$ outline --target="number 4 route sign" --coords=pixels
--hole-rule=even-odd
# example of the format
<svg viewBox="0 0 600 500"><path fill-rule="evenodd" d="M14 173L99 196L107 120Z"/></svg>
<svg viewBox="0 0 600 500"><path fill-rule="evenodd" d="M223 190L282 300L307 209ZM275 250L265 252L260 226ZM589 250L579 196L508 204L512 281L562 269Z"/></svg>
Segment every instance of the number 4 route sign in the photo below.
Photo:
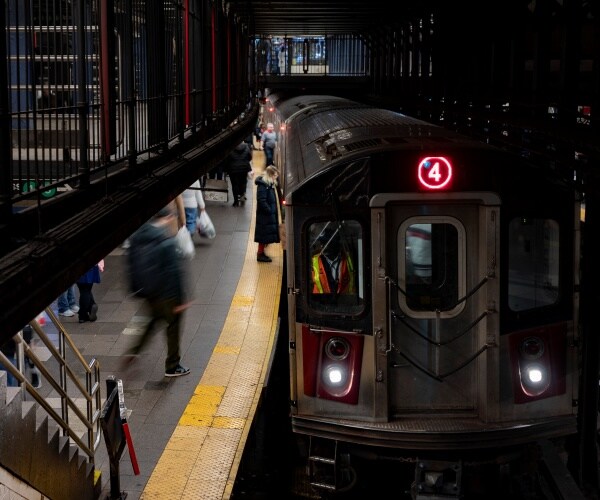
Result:
<svg viewBox="0 0 600 500"><path fill-rule="evenodd" d="M452 178L452 167L448 159L441 157L427 157L422 159L418 167L418 176L420 184L429 190L438 190L448 186Z"/></svg>

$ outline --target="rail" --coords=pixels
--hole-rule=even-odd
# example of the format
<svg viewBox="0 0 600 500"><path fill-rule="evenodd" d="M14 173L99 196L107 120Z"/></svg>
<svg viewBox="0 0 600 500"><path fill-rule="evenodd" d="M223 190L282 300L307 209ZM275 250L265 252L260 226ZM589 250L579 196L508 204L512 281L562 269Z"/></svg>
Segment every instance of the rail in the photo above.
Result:
<svg viewBox="0 0 600 500"><path fill-rule="evenodd" d="M16 365L0 351L0 361L6 370L13 375L25 390L20 392L25 399L27 393L39 404L39 408L53 419L67 437L87 456L88 462L93 464L95 452L100 443L101 431L100 417L101 413L100 367L96 358L86 362L70 336L49 306L44 312L56 330L57 336L55 342L40 324L39 316L29 323L47 350L48 360L43 360L37 352L39 348L31 346L23 340L21 332L14 336L17 343ZM36 387L27 379L27 359L40 373L47 384ZM54 408L46 397L56 398L57 393L60 400L60 408ZM80 408L82 400L84 408Z"/></svg>

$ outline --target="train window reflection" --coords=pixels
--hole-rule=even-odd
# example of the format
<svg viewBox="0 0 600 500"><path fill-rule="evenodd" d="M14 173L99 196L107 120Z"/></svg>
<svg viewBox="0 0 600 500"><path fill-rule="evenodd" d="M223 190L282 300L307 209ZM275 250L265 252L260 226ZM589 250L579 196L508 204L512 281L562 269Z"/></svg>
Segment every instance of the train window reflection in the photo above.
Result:
<svg viewBox="0 0 600 500"><path fill-rule="evenodd" d="M558 223L554 220L519 217L512 219L509 225L508 294L508 304L510 309L514 311L521 311L549 305L556 303L559 298L559 230Z"/></svg>
<svg viewBox="0 0 600 500"><path fill-rule="evenodd" d="M309 295L309 304L316 310L326 313L356 314L362 311L364 300L363 251L362 229L358 221L326 221L311 224L308 230L309 260L308 265L309 281L311 289Z"/></svg>
<svg viewBox="0 0 600 500"><path fill-rule="evenodd" d="M427 223L419 222L402 224L399 235L399 248L405 251L399 255L399 273L400 282L406 293L399 296L400 302L410 311L419 313L432 314L437 310L449 312L461 307L457 303L463 282L461 275L463 266L460 256L464 254L464 237L459 237L461 226L452 223L446 218L444 222L435 222Z"/></svg>

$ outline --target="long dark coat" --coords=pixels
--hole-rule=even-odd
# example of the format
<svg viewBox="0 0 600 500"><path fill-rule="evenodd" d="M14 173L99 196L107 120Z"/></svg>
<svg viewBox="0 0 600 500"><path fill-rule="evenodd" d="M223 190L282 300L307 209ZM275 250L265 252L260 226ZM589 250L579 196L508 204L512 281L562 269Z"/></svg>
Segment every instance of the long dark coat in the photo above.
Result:
<svg viewBox="0 0 600 500"><path fill-rule="evenodd" d="M250 147L244 142L242 142L230 153L224 170L229 174L236 173L242 173L246 174L253 169L251 167L252 153Z"/></svg>
<svg viewBox="0 0 600 500"><path fill-rule="evenodd" d="M262 176L258 176L254 182L257 186L256 197L256 217L254 241L263 244L279 242L277 202L276 194L274 185L269 185L263 180Z"/></svg>

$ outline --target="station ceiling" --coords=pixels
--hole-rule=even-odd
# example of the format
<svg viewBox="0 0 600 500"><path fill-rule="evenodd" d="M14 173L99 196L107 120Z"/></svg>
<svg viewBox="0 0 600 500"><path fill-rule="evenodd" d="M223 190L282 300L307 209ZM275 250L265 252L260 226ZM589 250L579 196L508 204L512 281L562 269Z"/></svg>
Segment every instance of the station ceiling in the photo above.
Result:
<svg viewBox="0 0 600 500"><path fill-rule="evenodd" d="M232 0L225 3L226 7L249 23L249 32L258 35L274 35L303 36L352 34L361 35L381 29L383 23L388 25L397 21L399 12L407 14L411 11L410 4L415 5L415 1L407 2L392 2L381 0L335 0L317 1L255 0Z"/></svg>

